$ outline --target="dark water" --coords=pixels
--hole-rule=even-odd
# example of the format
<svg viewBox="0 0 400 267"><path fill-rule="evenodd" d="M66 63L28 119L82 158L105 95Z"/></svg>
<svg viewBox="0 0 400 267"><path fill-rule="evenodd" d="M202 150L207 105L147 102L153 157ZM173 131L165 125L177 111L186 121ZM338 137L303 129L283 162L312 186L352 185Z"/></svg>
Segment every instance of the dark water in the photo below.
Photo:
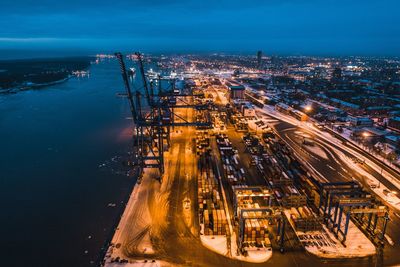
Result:
<svg viewBox="0 0 400 267"><path fill-rule="evenodd" d="M0 230L0 266L93 266L106 239L111 235L114 224L119 218L119 212L124 205L120 203L130 192L134 179L126 176L121 161L127 154L129 147L129 126L131 121L126 119L129 109L126 101L115 96L116 92L123 88L118 66L115 61L90 66L91 76L87 78L74 78L62 84L42 89L22 92L12 95L0 95ZM108 203L116 203L117 207L109 207ZM104 167L98 166L106 162Z"/></svg>

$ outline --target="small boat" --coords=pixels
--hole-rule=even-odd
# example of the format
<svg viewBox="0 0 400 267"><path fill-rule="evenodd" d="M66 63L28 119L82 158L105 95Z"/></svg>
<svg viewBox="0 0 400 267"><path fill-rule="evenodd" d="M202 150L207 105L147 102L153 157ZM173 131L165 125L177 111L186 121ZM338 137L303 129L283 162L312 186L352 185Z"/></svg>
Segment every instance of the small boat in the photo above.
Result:
<svg viewBox="0 0 400 267"><path fill-rule="evenodd" d="M133 75L132 76L136 74L136 69L133 67L129 68L129 72L128 70L129 75Z"/></svg>
<svg viewBox="0 0 400 267"><path fill-rule="evenodd" d="M148 78L152 80L158 79L158 78L160 74L161 73L153 71L153 69L151 69L146 72L148 73L146 73Z"/></svg>
<svg viewBox="0 0 400 267"><path fill-rule="evenodd" d="M78 77L84 77L89 76L90 72L88 71L82 70L78 71L80 70L76 71L72 71L72 75L74 75Z"/></svg>

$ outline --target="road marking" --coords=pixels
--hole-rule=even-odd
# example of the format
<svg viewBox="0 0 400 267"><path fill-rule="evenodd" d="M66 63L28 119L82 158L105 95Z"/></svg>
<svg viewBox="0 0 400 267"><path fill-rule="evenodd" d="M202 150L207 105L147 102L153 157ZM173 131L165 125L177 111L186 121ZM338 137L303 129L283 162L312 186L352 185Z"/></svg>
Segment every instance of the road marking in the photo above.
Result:
<svg viewBox="0 0 400 267"><path fill-rule="evenodd" d="M336 171L336 169L330 165L328 163L327 166L328 167L334 171Z"/></svg>
<svg viewBox="0 0 400 267"><path fill-rule="evenodd" d="M384 235L384 236L388 243L392 246L394 246L395 243L394 242L392 238L387 234Z"/></svg>

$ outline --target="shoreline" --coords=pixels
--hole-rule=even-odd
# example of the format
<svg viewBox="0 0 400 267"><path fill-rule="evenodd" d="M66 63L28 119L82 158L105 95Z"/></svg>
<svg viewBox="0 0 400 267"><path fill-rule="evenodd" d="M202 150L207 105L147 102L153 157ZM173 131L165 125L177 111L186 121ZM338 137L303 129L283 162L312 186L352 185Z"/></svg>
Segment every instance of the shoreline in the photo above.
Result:
<svg viewBox="0 0 400 267"><path fill-rule="evenodd" d="M34 84L25 86L23 85L17 86L19 87L15 87L4 89L0 89L0 94L13 94L24 91L33 90L46 87L64 83L68 81L71 78L75 76L73 75L68 75L68 76L62 79L46 83Z"/></svg>
<svg viewBox="0 0 400 267"><path fill-rule="evenodd" d="M125 211L128 203L131 198L138 181L138 174L137 172L130 178L133 178L133 181L128 190L128 194L124 197L122 201L123 201L122 205L119 206L119 210L117 215L112 225L112 229L109 233L102 246L97 259L95 262L95 266L104 266L104 260L113 238L117 230L118 226Z"/></svg>
<svg viewBox="0 0 400 267"><path fill-rule="evenodd" d="M0 94L7 94L16 93L22 91L36 89L44 87L51 86L63 83L74 77L86 76L87 72L91 67L93 57L77 57L75 58L58 58L23 60L12 60L0 61Z"/></svg>

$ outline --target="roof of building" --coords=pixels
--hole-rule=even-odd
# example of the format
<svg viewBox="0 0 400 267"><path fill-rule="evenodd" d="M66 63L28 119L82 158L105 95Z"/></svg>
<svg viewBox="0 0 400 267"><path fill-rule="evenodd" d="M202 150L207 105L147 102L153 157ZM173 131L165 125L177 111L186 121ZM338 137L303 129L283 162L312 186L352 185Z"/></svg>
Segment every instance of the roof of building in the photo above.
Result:
<svg viewBox="0 0 400 267"><path fill-rule="evenodd" d="M278 106L282 108L289 109L287 108L292 108L290 106L282 102L280 102L275 105Z"/></svg>
<svg viewBox="0 0 400 267"><path fill-rule="evenodd" d="M371 106L366 108L368 110L388 110L393 108L389 106Z"/></svg>
<svg viewBox="0 0 400 267"><path fill-rule="evenodd" d="M397 117L393 117L388 120L400 121L400 117L396 116Z"/></svg>
<svg viewBox="0 0 400 267"><path fill-rule="evenodd" d="M245 90L245 87L242 85L231 85L228 87L232 90Z"/></svg>
<svg viewBox="0 0 400 267"><path fill-rule="evenodd" d="M343 106L349 107L355 109L357 109L361 106L351 103L338 99L334 98L330 98L331 101L337 103L338 103Z"/></svg>
<svg viewBox="0 0 400 267"><path fill-rule="evenodd" d="M367 117L357 117L349 116L349 119L355 121L360 121L360 122L362 121L367 122L371 122L372 120L371 118Z"/></svg>
<svg viewBox="0 0 400 267"><path fill-rule="evenodd" d="M374 135L378 136L382 136L388 133L383 130L380 130L374 127L364 127L363 130L368 132Z"/></svg>
<svg viewBox="0 0 400 267"><path fill-rule="evenodd" d="M386 139L394 142L398 142L400 138L398 135L388 135L384 137L386 138Z"/></svg>

